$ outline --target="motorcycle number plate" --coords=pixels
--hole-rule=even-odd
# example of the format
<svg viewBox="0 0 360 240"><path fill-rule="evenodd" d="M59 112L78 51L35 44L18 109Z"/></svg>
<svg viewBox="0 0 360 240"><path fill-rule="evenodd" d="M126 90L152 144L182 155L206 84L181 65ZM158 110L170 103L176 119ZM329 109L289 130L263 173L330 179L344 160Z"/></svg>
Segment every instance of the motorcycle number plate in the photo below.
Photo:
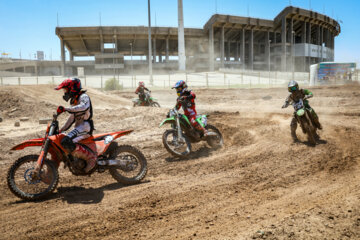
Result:
<svg viewBox="0 0 360 240"><path fill-rule="evenodd" d="M301 109L297 111L297 115L300 116L304 115L305 112L304 109Z"/></svg>
<svg viewBox="0 0 360 240"><path fill-rule="evenodd" d="M112 136L106 136L104 140L104 143L107 144L108 144L113 141L114 137Z"/></svg>

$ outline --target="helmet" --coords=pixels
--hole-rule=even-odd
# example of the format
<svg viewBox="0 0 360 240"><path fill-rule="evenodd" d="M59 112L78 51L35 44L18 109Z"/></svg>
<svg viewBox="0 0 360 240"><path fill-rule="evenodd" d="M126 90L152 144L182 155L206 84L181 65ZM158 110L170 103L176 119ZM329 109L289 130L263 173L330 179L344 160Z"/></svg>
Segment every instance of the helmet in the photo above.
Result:
<svg viewBox="0 0 360 240"><path fill-rule="evenodd" d="M288 90L289 92L293 92L299 90L299 86L297 82L293 80L289 82L288 86Z"/></svg>
<svg viewBox="0 0 360 240"><path fill-rule="evenodd" d="M64 89L64 94L63 98L66 102L67 101L71 98L72 99L77 96L80 92L82 88L80 79L76 78L70 78L72 79L67 79L65 80L54 89L57 90Z"/></svg>
<svg viewBox="0 0 360 240"><path fill-rule="evenodd" d="M139 83L139 87L145 87L145 85L143 81L140 81Z"/></svg>
<svg viewBox="0 0 360 240"><path fill-rule="evenodd" d="M182 96L183 94L187 89L187 85L184 80L180 80L171 88L175 88L177 92L177 94L178 96Z"/></svg>

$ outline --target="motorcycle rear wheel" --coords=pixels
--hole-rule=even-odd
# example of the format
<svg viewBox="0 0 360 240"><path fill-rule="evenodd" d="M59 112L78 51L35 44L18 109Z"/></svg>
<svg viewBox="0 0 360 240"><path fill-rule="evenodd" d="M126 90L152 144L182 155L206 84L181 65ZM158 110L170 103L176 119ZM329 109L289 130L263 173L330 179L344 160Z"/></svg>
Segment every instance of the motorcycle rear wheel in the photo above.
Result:
<svg viewBox="0 0 360 240"><path fill-rule="evenodd" d="M24 200L28 200L32 201L42 199L46 197L52 193L56 188L59 180L59 176L57 168L53 162L47 159L45 159L41 172L40 177L33 176L35 168L37 163L38 155L28 155L18 159L10 168L7 175L7 184L11 192L18 197ZM45 174L42 177L41 174Z"/></svg>
<svg viewBox="0 0 360 240"><path fill-rule="evenodd" d="M206 140L209 146L215 149L221 148L224 144L224 141L221 133L215 126L208 124L206 127L206 128L209 132L213 132L217 134L217 136L209 136Z"/></svg>
<svg viewBox="0 0 360 240"><path fill-rule="evenodd" d="M113 178L119 182L123 184L128 185L139 183L145 176L147 172L147 161L144 155L136 148L132 146L128 145L120 145L111 152L110 153L110 159L119 159L126 162L126 168L116 167L110 168L109 171ZM134 176L133 172L136 171Z"/></svg>

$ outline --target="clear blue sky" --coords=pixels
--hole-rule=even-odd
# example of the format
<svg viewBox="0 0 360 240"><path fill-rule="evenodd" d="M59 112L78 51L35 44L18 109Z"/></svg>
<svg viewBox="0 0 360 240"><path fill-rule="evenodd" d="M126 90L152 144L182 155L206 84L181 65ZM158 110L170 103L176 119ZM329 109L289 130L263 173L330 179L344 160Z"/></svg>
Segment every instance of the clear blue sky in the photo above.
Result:
<svg viewBox="0 0 360 240"><path fill-rule="evenodd" d="M51 54L53 60L60 59L60 42L54 31L57 24L57 14L59 26L99 26L101 12L101 25L108 26L130 25L129 26L147 25L147 0L35 0L0 0L0 52L11 53L11 57L18 58L21 50L22 58L29 58L30 53L33 59L37 50L44 51L48 60ZM254 17L268 19L272 19L284 8L289 5L313 10L327 15L335 19L341 20L341 34L335 39L335 61L355 61L360 63L360 0L244 0L183 0L184 14L184 23L185 27L201 28L214 13ZM177 27L177 0L151 0L152 25L160 26Z"/></svg>

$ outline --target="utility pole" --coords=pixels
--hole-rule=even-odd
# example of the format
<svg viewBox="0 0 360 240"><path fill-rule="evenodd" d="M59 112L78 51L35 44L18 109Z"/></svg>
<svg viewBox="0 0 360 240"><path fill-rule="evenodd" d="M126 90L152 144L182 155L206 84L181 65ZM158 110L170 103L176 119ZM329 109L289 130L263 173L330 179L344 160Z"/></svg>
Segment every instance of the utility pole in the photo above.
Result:
<svg viewBox="0 0 360 240"><path fill-rule="evenodd" d="M152 67L152 58L151 60L152 54L152 49L151 32L151 23L150 6L150 0L148 0L148 52L149 70L150 85L153 85Z"/></svg>
<svg viewBox="0 0 360 240"><path fill-rule="evenodd" d="M179 70L181 71L185 71L186 69L186 58L185 49L184 30L183 11L183 5L182 0L178 0L178 44Z"/></svg>

